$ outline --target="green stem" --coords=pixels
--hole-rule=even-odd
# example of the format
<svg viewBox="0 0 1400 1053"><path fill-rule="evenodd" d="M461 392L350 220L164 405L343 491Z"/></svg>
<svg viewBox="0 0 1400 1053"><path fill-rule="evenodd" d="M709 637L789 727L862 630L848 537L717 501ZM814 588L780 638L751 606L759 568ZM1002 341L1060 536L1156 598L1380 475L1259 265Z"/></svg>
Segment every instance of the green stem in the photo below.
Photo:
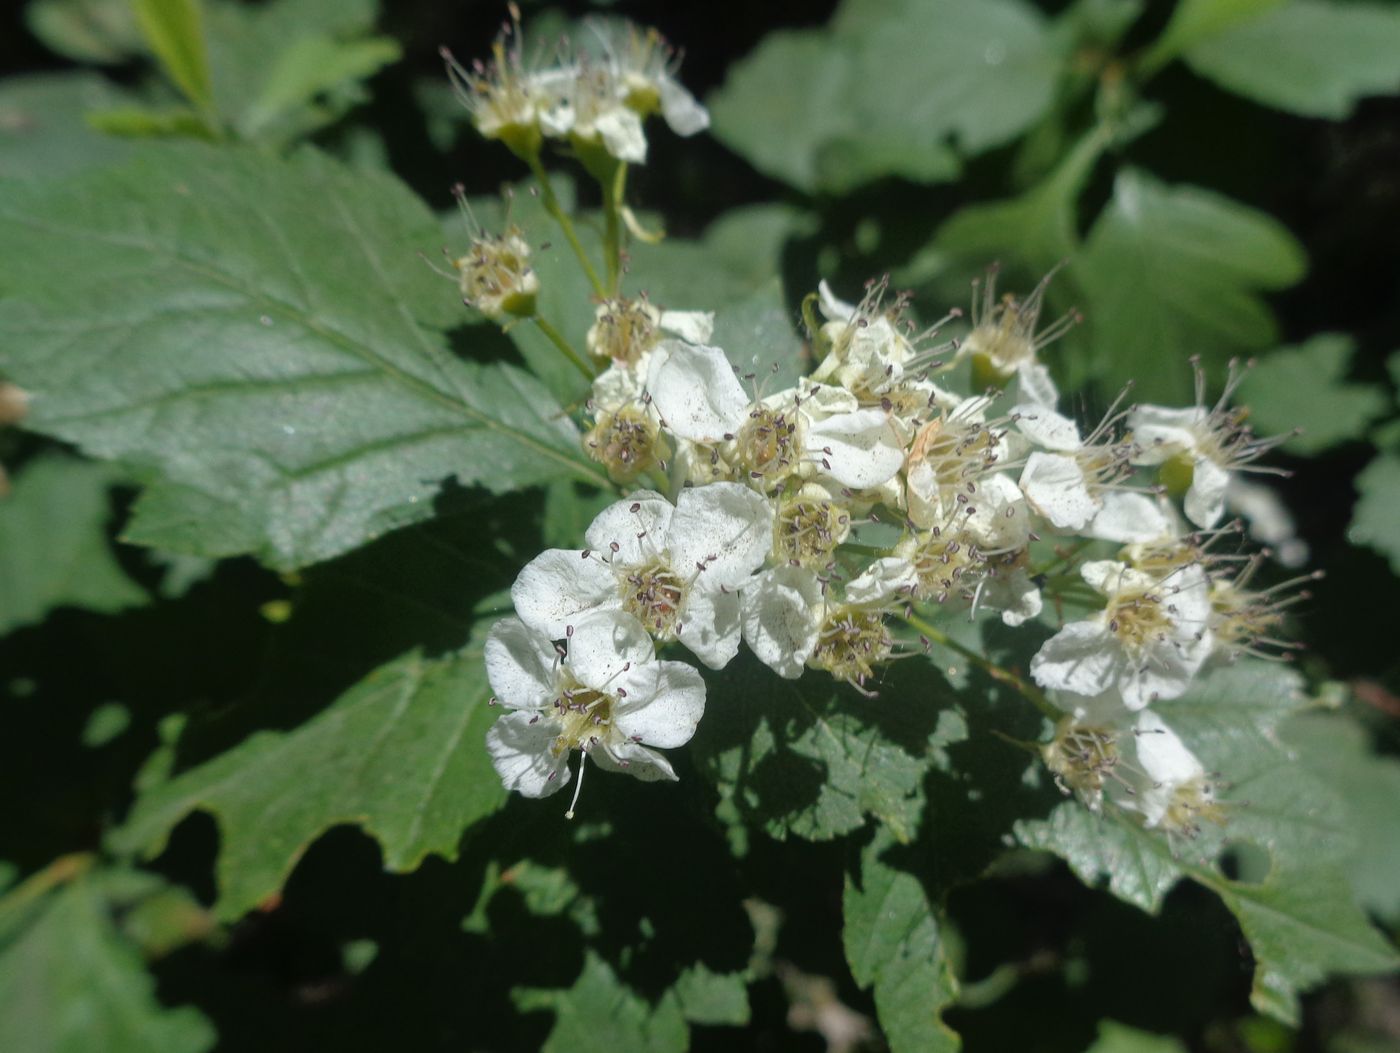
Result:
<svg viewBox="0 0 1400 1053"><path fill-rule="evenodd" d="M528 164L540 187L542 200L545 208L559 226L579 261L597 296L601 299L607 298L607 293L575 230L572 220L560 204L554 191L547 171L537 154L528 159Z"/></svg>
<svg viewBox="0 0 1400 1053"><path fill-rule="evenodd" d="M533 315L532 320L541 331L587 379L592 380L597 374L592 367L572 346L555 327L542 317L538 315Z"/></svg>
<svg viewBox="0 0 1400 1053"><path fill-rule="evenodd" d="M601 179L601 185L605 215L605 259L608 287L614 297L620 292L621 268L621 234L620 211L625 192L627 165L619 162L614 179Z"/></svg>
<svg viewBox="0 0 1400 1053"><path fill-rule="evenodd" d="M61 856L8 892L4 897L0 897L0 916L17 910L39 898L49 891L82 875L95 864L97 857L91 853L80 852Z"/></svg>
<svg viewBox="0 0 1400 1053"><path fill-rule="evenodd" d="M1028 700L1045 716L1057 721L1063 714L1039 689L1016 674L997 665L982 655L952 638L923 619L913 614L904 614L903 620L930 641L951 650L967 659L998 682L1007 684Z"/></svg>
<svg viewBox="0 0 1400 1053"><path fill-rule="evenodd" d="M863 544L851 542L845 542L840 545L841 551L880 558L888 557L892 554L889 549Z"/></svg>

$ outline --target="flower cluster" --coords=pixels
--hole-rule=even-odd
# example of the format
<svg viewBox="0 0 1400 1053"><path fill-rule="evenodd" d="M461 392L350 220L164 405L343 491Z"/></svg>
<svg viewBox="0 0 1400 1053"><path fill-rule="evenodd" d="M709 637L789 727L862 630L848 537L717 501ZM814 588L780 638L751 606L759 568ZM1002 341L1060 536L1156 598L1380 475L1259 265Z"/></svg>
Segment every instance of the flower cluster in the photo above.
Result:
<svg viewBox="0 0 1400 1053"><path fill-rule="evenodd" d="M544 139L558 140L583 154L599 152L622 162L645 163L647 151L644 120L659 113L674 132L687 137L708 128L709 114L675 78L678 62L671 48L655 30L640 30L627 24L599 21L589 23L591 39L579 47L563 41L553 52L527 57L517 10L496 42L491 60L465 67L444 49L443 54L455 92L483 137L500 141L527 161L537 157Z"/></svg>
<svg viewBox="0 0 1400 1053"><path fill-rule="evenodd" d="M693 665L656 656L676 644L707 669L723 669L743 646L781 678L816 670L870 696L891 660L920 653L938 630L924 619L931 609L995 615L1011 628L1048 620L1042 590L1053 590L1056 628L1029 663L1038 703L1064 713L1042 755L1058 783L1097 810L1107 801L1176 836L1222 816L1213 779L1150 705L1182 695L1206 665L1248 653L1288 656L1280 628L1296 588L1253 589L1261 558L1237 554L1237 524L1221 524L1229 501L1251 505L1272 535L1285 541L1288 525L1238 477L1270 448L1227 403L1240 375L1233 367L1224 397L1208 405L1200 366L1194 406L1125 405L1127 392L1087 428L1065 414L1042 352L1079 320L1076 313L1039 325L1050 275L1024 297L997 294L995 271L976 290L962 339L944 337L960 310L925 328L913 324L910 300L875 280L856 304L840 299L825 282L802 305L816 367L780 390L732 365L708 311L672 311L621 291L620 225L631 217L597 155L625 164L645 159L641 118L658 111L683 135L705 127L705 113L674 80L672 58L653 33L600 31L595 52L561 46L551 63L526 62L516 25L498 43L493 64L451 71L478 128L538 166L542 139L563 139L604 190L608 282L600 280L543 179L541 190L595 287L595 310L582 355L550 328L545 331L590 379L583 448L625 495L598 514L577 549L547 549L522 569L511 592L516 615L492 628L485 657L496 700L510 710L489 733L490 753L506 786L531 797L552 794L571 780L570 756L580 753L576 795L585 759L650 780L676 777L660 752L689 741L705 710L705 681ZM470 254L454 261L466 300L501 322L532 316L538 286L523 237L511 227L502 236L479 235Z"/></svg>

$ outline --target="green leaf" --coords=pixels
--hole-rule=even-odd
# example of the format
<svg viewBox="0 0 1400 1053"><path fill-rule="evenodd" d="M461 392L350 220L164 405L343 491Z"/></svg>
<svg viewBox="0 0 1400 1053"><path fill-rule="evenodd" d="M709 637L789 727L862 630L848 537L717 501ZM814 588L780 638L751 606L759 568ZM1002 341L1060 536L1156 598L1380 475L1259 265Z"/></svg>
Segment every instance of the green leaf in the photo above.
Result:
<svg viewBox="0 0 1400 1053"><path fill-rule="evenodd" d="M958 1037L941 1019L941 1010L956 1000L958 988L929 899L917 876L885 860L895 845L891 833L881 830L861 851L858 875L847 874L843 899L843 945L853 976L862 987L873 987L878 1020L893 1053L955 1051L962 1046Z"/></svg>
<svg viewBox="0 0 1400 1053"><path fill-rule="evenodd" d="M1398 959L1355 904L1341 862L1355 847L1345 807L1331 788L1310 775L1278 741L1278 725L1304 702L1297 675L1273 665L1249 662L1215 671L1180 699L1155 703L1154 708L1209 769L1221 771L1229 783L1227 818L1222 837L1261 846L1270 856L1268 875L1256 883L1229 879L1203 856L1203 847L1173 845L1161 831L1146 830L1125 813L1111 807L1094 816L1076 800L1062 803L1049 818L1016 824L1021 843L1055 852L1087 883L1106 878L1110 892L1144 909L1157 911L1167 891L1184 876L1216 892L1238 920L1255 956L1255 976L1251 1001L1257 1010L1291 1024L1297 1023L1297 994L1335 972L1378 972L1394 968Z"/></svg>
<svg viewBox="0 0 1400 1053"><path fill-rule="evenodd" d="M109 466L49 456L29 463L19 474L10 497L0 501L0 591L0 634L41 621L50 611L62 607L77 607L108 614L148 602L145 592L125 575L112 554L106 531L111 512L107 494L119 477Z"/></svg>
<svg viewBox="0 0 1400 1053"><path fill-rule="evenodd" d="M1014 0L984 0L976 5L947 0L846 0L830 30L773 34L754 54L736 66L724 87L710 99L717 136L763 171L807 191L843 191L888 174L924 181L942 181L958 173L958 156L971 156L1010 140L1030 127L1050 104L1058 65L1044 20L1035 9Z"/></svg>
<svg viewBox="0 0 1400 1053"><path fill-rule="evenodd" d="M1318 334L1298 347L1282 348L1262 359L1241 384L1238 402L1251 409L1251 424L1260 434L1282 434L1300 426L1304 431L1283 444L1285 449L1302 455L1314 454L1346 440L1362 438L1370 422L1387 410L1389 394L1376 385L1350 383L1345 379L1356 345L1346 334Z"/></svg>
<svg viewBox="0 0 1400 1053"><path fill-rule="evenodd" d="M1344 119L1362 97L1389 94L1400 91L1400 10L1389 4L1319 0L1289 0L1258 16L1197 42L1185 51L1185 59L1192 69L1223 87L1262 104L1306 116Z"/></svg>
<svg viewBox="0 0 1400 1053"><path fill-rule="evenodd" d="M145 148L135 164L68 184L16 186L0 202L0 237L10 249L0 261L0 367L35 396L27 426L75 443L96 456L127 459L161 484L142 509L128 537L176 552L221 556L250 551L280 569L298 567L347 551L398 525L425 519L443 479L503 492L565 476L605 482L581 457L576 429L536 381L509 366L460 362L449 353L442 334L462 321L455 289L430 271L416 255L439 242L435 221L416 198L388 174L352 171L308 150L288 162L242 150L183 145ZM88 267L71 267L74 244L94 252Z"/></svg>
<svg viewBox="0 0 1400 1053"><path fill-rule="evenodd" d="M211 3L206 11L214 99L219 113L241 134L280 144L332 123L363 98L358 82L397 57L397 46L387 39L370 36L378 13L376 0L273 0L257 5L223 2Z"/></svg>
<svg viewBox="0 0 1400 1053"><path fill-rule="evenodd" d="M1015 198L966 206L948 219L936 232L933 246L939 251L966 257L983 266L1010 253L1034 271L1047 271L1076 250L1079 240L1076 224L1076 202L1105 144L1105 136L1099 131L1088 134L1046 179Z"/></svg>
<svg viewBox="0 0 1400 1053"><path fill-rule="evenodd" d="M835 46L827 32L818 30L779 31L768 34L753 53L732 67L724 86L706 100L713 117L715 136L762 172L812 194L822 187L818 153L822 144L853 132L855 125L849 110L849 86L853 78L849 53ZM956 163L949 158L943 178L956 172Z"/></svg>
<svg viewBox="0 0 1400 1053"><path fill-rule="evenodd" d="M691 744L696 764L716 783L723 803L779 840L792 835L811 840L828 840L862 827L870 814L891 828L900 841L912 838L923 809L922 777L931 765L939 716L932 706L911 707L903 703L900 684L913 689L907 677L892 671L878 698L863 699L819 673L809 672L798 682L778 680L766 669L741 657L709 686L708 715ZM920 689L924 698L929 692L926 674ZM764 698L765 706L753 706L753 698Z"/></svg>
<svg viewBox="0 0 1400 1053"><path fill-rule="evenodd" d="M736 972L718 973L712 971L701 962L683 971L673 989L686 1021L704 1025L744 1026L750 1022L750 1010L745 975Z"/></svg>
<svg viewBox="0 0 1400 1053"><path fill-rule="evenodd" d="M513 993L517 1006L523 1010L552 1009L557 1019L542 1048L542 1053L684 1053L690 1043L688 1029L675 996L669 992L653 1006L620 981L611 966L590 949L586 953L583 971L572 988L555 991L518 989Z"/></svg>
<svg viewBox="0 0 1400 1053"><path fill-rule="evenodd" d="M138 23L148 43L171 79L198 110L208 112L212 109L213 95L209 63L199 0L133 0Z"/></svg>
<svg viewBox="0 0 1400 1053"><path fill-rule="evenodd" d="M191 1007L168 1009L159 1003L137 947L123 937L112 922L110 904L98 879L83 875L44 897L15 930L7 926L0 936L0 1048L31 1053L82 1053L99 1049L116 1053L202 1053L213 1046L217 1035L205 1017Z"/></svg>
<svg viewBox="0 0 1400 1053"><path fill-rule="evenodd" d="M239 128L246 137L256 137L291 112L314 101L316 97L344 83L365 79L402 56L397 42L387 38L372 38L343 42L324 37L303 37L294 41L277 56L257 97L240 116Z"/></svg>
<svg viewBox="0 0 1400 1053"><path fill-rule="evenodd" d="M1104 380L1111 389L1135 380L1136 399L1184 402L1191 396L1190 355L1199 354L1209 361L1270 346L1278 335L1273 315L1256 293L1287 287L1301 279L1306 265L1303 249L1287 231L1268 215L1198 187L1166 187L1142 172L1128 168L1117 177L1111 201L1095 223L1084 250L1072 263L1072 273L1086 294L1085 312L1095 361L1102 364Z"/></svg>
<svg viewBox="0 0 1400 1053"><path fill-rule="evenodd" d="M1259 17L1272 8L1279 6L1285 0L1178 0L1170 21L1162 34L1144 57L1143 64L1148 70L1155 70L1190 48L1238 25Z"/></svg>
<svg viewBox="0 0 1400 1053"><path fill-rule="evenodd" d="M1348 538L1353 544L1364 545L1376 550L1389 559L1393 572L1400 576L1400 532L1395 527L1400 521L1400 454L1389 452L1376 457L1356 478L1355 485L1359 496L1348 532Z"/></svg>
<svg viewBox="0 0 1400 1053"><path fill-rule="evenodd" d="M1185 1046L1177 1039L1134 1029L1110 1020L1104 1020L1099 1023L1098 1039L1085 1053L1187 1053Z"/></svg>
<svg viewBox="0 0 1400 1053"><path fill-rule="evenodd" d="M455 859L462 832L501 805L505 796L482 741L495 716L487 704L490 695L479 651L435 662L413 652L376 670L315 718L290 732L260 732L213 759L155 787L137 801L126 823L110 836L114 851L158 854L175 825L196 809L213 813L221 831L216 915L233 920L279 889L311 842L335 824L356 823L381 842L386 868L400 872L415 869L430 852Z"/></svg>
<svg viewBox="0 0 1400 1053"><path fill-rule="evenodd" d="M130 153L130 145L95 132L87 123L87 115L121 104L124 97L103 78L89 72L72 72L16 76L0 81L0 178L21 178L53 181L78 171L120 161Z"/></svg>
<svg viewBox="0 0 1400 1053"><path fill-rule="evenodd" d="M33 0L25 8L25 22L30 31L52 50L68 58L81 62L118 63L143 50L144 44L132 4L127 0Z"/></svg>

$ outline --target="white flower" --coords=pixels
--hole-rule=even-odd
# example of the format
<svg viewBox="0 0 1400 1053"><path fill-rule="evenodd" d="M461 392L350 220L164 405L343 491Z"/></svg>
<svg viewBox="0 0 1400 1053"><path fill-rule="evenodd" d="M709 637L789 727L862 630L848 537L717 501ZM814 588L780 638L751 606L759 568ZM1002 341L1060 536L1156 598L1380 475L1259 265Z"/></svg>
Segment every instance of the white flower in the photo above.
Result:
<svg viewBox="0 0 1400 1053"><path fill-rule="evenodd" d="M675 748L690 740L703 714L706 690L699 672L684 663L656 660L651 639L635 618L618 611L600 611L577 619L562 657L548 636L532 630L515 617L494 624L485 645L485 666L496 700L512 711L499 719L486 736L492 761L506 788L534 798L552 795L569 781L568 759L575 749L604 769L626 772L646 781L677 778L668 761L651 747Z"/></svg>
<svg viewBox="0 0 1400 1053"><path fill-rule="evenodd" d="M540 115L540 127L549 136L569 139L576 145L600 147L612 157L624 162L644 163L648 152L642 121L653 113L660 112L673 131L683 136L693 135L709 126L708 113L673 77L677 65L669 48L654 30L641 31L628 24L595 22L591 25L602 55L596 56L581 53L565 68L558 100Z"/></svg>
<svg viewBox="0 0 1400 1053"><path fill-rule="evenodd" d="M649 359L646 388L668 431L680 438L699 443L716 444L736 434L747 417L751 401L721 348L668 339L659 344Z"/></svg>
<svg viewBox="0 0 1400 1053"><path fill-rule="evenodd" d="M714 316L712 312L692 311L664 311L653 305L644 297L636 299L621 297L604 300L595 308L595 319L587 334L586 342L589 352L597 358L619 365L635 367L642 378L646 376L646 358L660 341L664 331L691 343L702 344L709 340L713 330Z"/></svg>
<svg viewBox="0 0 1400 1053"><path fill-rule="evenodd" d="M704 131L709 125L709 113L674 77L680 63L672 49L655 29L640 30L629 24L594 20L588 23L600 43L608 64L620 88L622 101L643 118L658 111L674 133L686 137Z"/></svg>
<svg viewBox="0 0 1400 1053"><path fill-rule="evenodd" d="M1205 573L1198 564L1180 567L1165 580L1113 560L1087 562L1080 570L1084 579L1107 599L1106 608L1087 619L1068 624L1045 643L1030 663L1031 676L1043 687L1082 696L1118 695L1128 709L1139 710L1155 699L1172 699L1184 693L1211 650L1209 588Z"/></svg>
<svg viewBox="0 0 1400 1053"><path fill-rule="evenodd" d="M658 640L678 639L711 668L722 668L737 652L740 636L738 588L764 563L772 543L772 512L766 499L739 483L717 483L683 491L674 507L662 495L644 490L606 508L586 531L587 550L546 550L523 569L511 590L516 609L524 623L554 639L562 638L570 624L586 611L621 608L636 617Z"/></svg>
<svg viewBox="0 0 1400 1053"><path fill-rule="evenodd" d="M972 357L974 382L982 387L1001 387L1014 378L1018 380L1020 398L1025 402L1050 408L1058 402L1058 393L1048 370L1038 359L1038 352L1060 337L1080 320L1074 311L1037 334L1035 330L1042 310L1044 293L1055 271L1047 275L1023 301L1007 295L998 301L995 294L996 274L994 270L988 277L979 299L975 288L972 305L972 330L959 347L959 357Z"/></svg>
<svg viewBox="0 0 1400 1053"><path fill-rule="evenodd" d="M1174 494L1185 490L1184 509L1188 520L1206 529L1215 525L1222 517L1232 470L1266 471L1252 466L1252 462L1288 437L1258 440L1246 423L1247 409L1226 407L1226 402L1243 376L1232 362L1230 376L1220 400L1208 409L1204 403L1205 379L1197 364L1196 369L1196 405L1183 409L1146 405L1132 409L1127 424L1138 447L1134 463L1144 465L1162 465L1161 479Z"/></svg>
<svg viewBox="0 0 1400 1053"><path fill-rule="evenodd" d="M1011 415L1022 435L1042 449L1028 455L1019 483L1031 505L1057 528L1125 542L1155 535L1160 524L1151 503L1119 502L1103 525L1094 525L1114 487L1127 475L1131 446L1098 440L1107 432L1111 420L1106 420L1086 439L1081 439L1076 423L1049 408L1026 404L1014 408ZM1133 519L1134 512L1143 517L1140 522Z"/></svg>
<svg viewBox="0 0 1400 1053"><path fill-rule="evenodd" d="M906 449L912 436L907 426L891 411L876 407L861 408L855 396L843 389L824 385L811 385L804 388L800 411L806 424L803 440L807 461L807 474L821 474L852 490L868 490L877 488L895 478L904 462Z"/></svg>
<svg viewBox="0 0 1400 1053"><path fill-rule="evenodd" d="M1108 795L1120 808L1140 814L1144 827L1164 829L1167 833L1191 837L1199 833L1201 819L1222 822L1223 814L1216 800L1214 784L1198 759L1156 713L1145 709L1138 714L1130 732L1120 737L1119 745L1123 758L1118 767L1119 780L1107 784Z"/></svg>
<svg viewBox="0 0 1400 1053"><path fill-rule="evenodd" d="M839 300L824 280L819 283L819 306L827 321L821 328L821 339L830 349L812 375L812 381L833 382L853 392L867 391L884 383L897 372L902 377L905 365L916 354L913 345L899 330L896 324L900 309L881 310L879 300L884 287L878 285L859 307Z"/></svg>
<svg viewBox="0 0 1400 1053"><path fill-rule="evenodd" d="M864 685L878 665L890 656L895 644L883 621L895 598L909 594L915 577L907 560L886 557L846 585L843 602L832 601L816 572L804 567L781 566L755 576L743 589L743 639L759 659L784 678L798 678L806 665L823 670L869 695Z"/></svg>
<svg viewBox="0 0 1400 1053"><path fill-rule="evenodd" d="M1309 554L1309 545L1298 536L1295 522L1287 507L1276 492L1263 484L1251 482L1238 475L1231 475L1225 497L1227 507L1246 519L1251 539L1271 548L1275 559L1285 567L1296 568L1306 564Z"/></svg>

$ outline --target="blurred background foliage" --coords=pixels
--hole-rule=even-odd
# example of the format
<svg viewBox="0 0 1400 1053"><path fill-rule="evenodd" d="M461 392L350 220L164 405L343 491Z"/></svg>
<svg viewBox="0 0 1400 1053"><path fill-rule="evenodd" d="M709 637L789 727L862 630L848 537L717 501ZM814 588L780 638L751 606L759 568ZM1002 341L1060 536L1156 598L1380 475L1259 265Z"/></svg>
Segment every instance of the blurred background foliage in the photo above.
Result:
<svg viewBox="0 0 1400 1053"><path fill-rule="evenodd" d="M0 506L0 782L7 804L0 861L0 1050L254 1049L845 1050L1035 1050L1377 1053L1400 1048L1400 989L1383 948L1326 930L1281 966L1281 988L1251 995L1251 974L1269 952L1237 902L1270 871L1242 839L1218 888L1206 861L1168 858L1136 890L1100 889L1090 847L1131 833L1056 827L1057 799L990 731L1034 739L1039 728L994 681L900 669L875 705L807 686L761 713L741 701L778 690L743 664L712 683L710 716L664 795L598 779L580 822L501 794L478 743L489 718L476 643L519 565L546 544L573 544L600 499L585 475L476 453L477 469L383 496L333 537L303 533L270 494L198 488L171 471L179 442L41 420L0 432L9 495ZM1325 579L1297 621L1310 712L1269 718L1281 738L1251 747L1265 774L1327 786L1347 845L1303 832L1273 858L1333 853L1361 907L1393 938L1400 929L1400 690L1393 613L1400 604L1400 4L1343 0L879 0L676 3L524 4L528 35L545 41L591 11L653 23L686 52L682 80L712 108L713 134L689 141L653 135L649 164L632 175L638 201L672 236L632 254L634 280L666 306L720 310L719 343L772 362L799 357L798 304L821 276L852 297L867 278L888 273L928 320L961 305L994 260L1003 289L1024 291L1057 266L1047 313L1084 315L1048 357L1077 409L1092 418L1131 379L1141 400L1190 401L1189 356L1199 355L1218 390L1230 358L1258 357L1240 392L1262 433L1304 428L1279 450L1276 485ZM383 178L389 171L443 217L460 180L489 224L498 188L521 177L509 154L475 138L446 87L437 48L483 56L505 13L500 4L354 0L30 0L0 32L0 193L12 203L0 295L52 297L55 312L119 311L123 265L102 241L25 232L24 212L121 224L104 186L139 195L151 142L231 151L218 175L204 153L159 154L217 189L224 207L201 218L234 255L263 195L314 266L319 194L404 230L404 257L466 236ZM486 385L520 362L566 407L577 385L531 334L463 323L449 289L422 309ZM91 406L131 381L98 344L74 367L27 363L28 330L0 326L0 367L68 369ZM577 336L591 317L586 288L559 253L542 256L543 310ZM1293 683L1270 674L1209 689L1274 709ZM237 450L237 428L279 408L247 405L200 465L213 479ZM184 369L178 341L165 359L130 360L154 378ZM520 192L512 216L540 240L538 204ZM156 313L181 311L181 296L147 285ZM207 355L233 355L244 337L214 334ZM281 156L303 190L278 201ZM1023 664L992 631L980 644ZM1377 974L1319 984L1329 971ZM323 169L306 144L344 163Z"/></svg>

